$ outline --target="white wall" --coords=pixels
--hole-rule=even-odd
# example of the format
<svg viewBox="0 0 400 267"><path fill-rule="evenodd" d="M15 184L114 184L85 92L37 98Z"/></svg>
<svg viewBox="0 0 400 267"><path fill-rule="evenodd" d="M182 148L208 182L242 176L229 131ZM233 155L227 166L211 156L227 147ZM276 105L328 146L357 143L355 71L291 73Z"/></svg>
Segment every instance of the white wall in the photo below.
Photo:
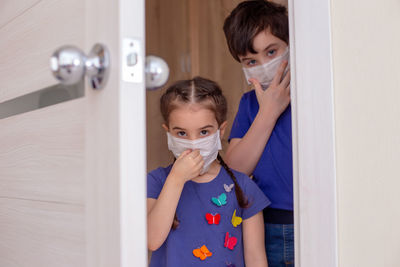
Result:
<svg viewBox="0 0 400 267"><path fill-rule="evenodd" d="M400 250L400 49L400 0L371 1L336 0L331 2L333 64L336 153L338 214L338 254L340 267L371 266L400 266L399 254Z"/></svg>

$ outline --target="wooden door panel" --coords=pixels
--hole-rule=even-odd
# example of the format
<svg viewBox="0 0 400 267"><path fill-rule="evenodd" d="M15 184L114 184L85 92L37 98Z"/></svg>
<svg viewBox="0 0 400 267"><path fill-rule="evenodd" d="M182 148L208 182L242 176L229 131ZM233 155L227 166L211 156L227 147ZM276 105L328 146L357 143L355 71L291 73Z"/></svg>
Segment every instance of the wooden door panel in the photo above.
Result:
<svg viewBox="0 0 400 267"><path fill-rule="evenodd" d="M28 0L20 1L4 0L0 5L0 105L5 111L0 120L0 266L15 267L70 266L105 267L146 266L145 156L145 94L144 81L133 82L122 80L122 72L128 64L121 54L122 40L135 38L142 46L138 55L141 72L144 68L144 0ZM95 43L103 43L110 53L111 65L109 77L104 88L96 91L86 85L83 97L54 105L46 106L38 105L29 98L55 88L49 88L58 83L52 76L49 65L50 56L60 46L73 45L88 53ZM25 108L27 101L34 106L30 109Z"/></svg>
<svg viewBox="0 0 400 267"><path fill-rule="evenodd" d="M0 4L0 28L25 12L32 7L40 2L42 0L28 0L20 1L6 0L2 0Z"/></svg>
<svg viewBox="0 0 400 267"><path fill-rule="evenodd" d="M26 10L21 14L15 13L16 17L9 17L9 21L2 27L0 27L0 57L1 61L0 68L0 103L13 98L56 84L58 82L52 77L49 65L49 60L52 53L59 47L63 45L70 44L83 48L84 44L85 17L84 14L85 2L78 0L43 0ZM7 11L0 8L0 17L5 16ZM17 2L10 0L6 0L6 2Z"/></svg>
<svg viewBox="0 0 400 267"><path fill-rule="evenodd" d="M9 199L0 197L0 227L1 231L0 254L0 266L9 267L42 267L46 266L69 267L85 266L84 206L80 205L75 205L14 199Z"/></svg>
<svg viewBox="0 0 400 267"><path fill-rule="evenodd" d="M84 145L85 99L81 98L30 112L6 118L0 121L0 197L15 198L79 204L84 204Z"/></svg>

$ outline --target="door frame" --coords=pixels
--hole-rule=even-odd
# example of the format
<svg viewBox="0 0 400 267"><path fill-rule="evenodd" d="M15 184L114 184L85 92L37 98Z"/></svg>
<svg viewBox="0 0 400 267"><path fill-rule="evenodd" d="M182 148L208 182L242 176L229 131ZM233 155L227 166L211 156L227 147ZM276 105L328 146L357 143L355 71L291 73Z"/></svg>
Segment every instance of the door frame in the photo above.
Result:
<svg viewBox="0 0 400 267"><path fill-rule="evenodd" d="M338 263L336 177L335 150L334 96L332 56L330 1L302 1L288 0L290 36L291 62L291 90L293 149L294 208L295 236L295 264L299 267L312 267L316 266L337 267Z"/></svg>
<svg viewBox="0 0 400 267"><path fill-rule="evenodd" d="M86 9L88 13L86 21L85 51L89 51L94 43L105 43L110 53L110 74L106 87L98 91L86 87L85 97L89 107L86 112L86 215L87 267L105 267L114 266L123 267L138 266L147 267L146 179L146 108L144 69L145 47L145 0L124 0L110 1L86 0ZM142 77L134 80L126 79L124 72L124 67L128 66L127 58L122 51L125 47L125 42L138 44L136 70L129 69L129 76Z"/></svg>

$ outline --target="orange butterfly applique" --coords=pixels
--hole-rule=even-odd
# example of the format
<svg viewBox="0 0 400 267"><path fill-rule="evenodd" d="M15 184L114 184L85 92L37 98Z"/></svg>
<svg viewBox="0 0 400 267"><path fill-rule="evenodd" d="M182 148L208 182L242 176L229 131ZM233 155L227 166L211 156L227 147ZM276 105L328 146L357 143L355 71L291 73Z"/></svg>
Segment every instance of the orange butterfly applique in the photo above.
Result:
<svg viewBox="0 0 400 267"><path fill-rule="evenodd" d="M196 257L202 259L200 260L204 260L208 257L212 256L212 251L211 253L205 245L204 245L200 248L194 249L193 251L193 255Z"/></svg>

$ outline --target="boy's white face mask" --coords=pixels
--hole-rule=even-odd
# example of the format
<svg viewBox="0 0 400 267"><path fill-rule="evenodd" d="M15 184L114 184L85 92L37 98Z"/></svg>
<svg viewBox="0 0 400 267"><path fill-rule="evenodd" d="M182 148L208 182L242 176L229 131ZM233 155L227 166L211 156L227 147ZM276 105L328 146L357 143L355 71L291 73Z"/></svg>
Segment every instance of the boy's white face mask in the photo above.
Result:
<svg viewBox="0 0 400 267"><path fill-rule="evenodd" d="M258 80L262 86L263 90L265 90L268 88L277 72L278 69L282 62L282 61L287 60L288 64L286 68L284 74L285 72L285 75L289 68L289 48L286 48L286 51L281 55L266 63L262 65L257 66L248 68L243 68L243 71L245 75L247 82L250 78L254 78Z"/></svg>
<svg viewBox="0 0 400 267"><path fill-rule="evenodd" d="M222 147L220 137L220 131L218 130L217 132L204 138L200 138L195 140L191 140L179 138L173 136L167 131L168 144L168 148L174 155L177 159L183 151L190 149L195 150L195 149L199 150L202 157L204 161L204 166L200 174L207 172L212 162L217 158L218 152Z"/></svg>

